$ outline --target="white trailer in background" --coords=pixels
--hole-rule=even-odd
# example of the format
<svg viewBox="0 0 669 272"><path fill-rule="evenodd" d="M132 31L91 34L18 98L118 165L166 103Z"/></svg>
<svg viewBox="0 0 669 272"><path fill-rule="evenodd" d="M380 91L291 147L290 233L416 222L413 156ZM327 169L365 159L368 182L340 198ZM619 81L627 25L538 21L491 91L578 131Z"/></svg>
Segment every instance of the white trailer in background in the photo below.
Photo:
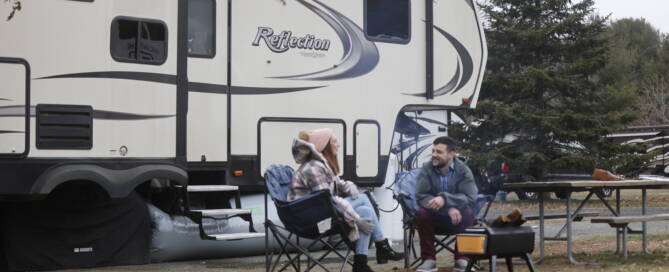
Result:
<svg viewBox="0 0 669 272"><path fill-rule="evenodd" d="M264 216L257 195L264 189L261 174L270 163L294 165L290 152L291 139L301 130L328 126L344 141L340 158L344 177L364 187L377 188L393 180L395 166L420 148L392 148L406 144L408 134L423 140L445 133L451 109L476 107L487 56L485 38L476 7L472 0L375 0L353 1L319 0L106 0L11 1L0 4L0 15L9 14L16 1L22 6L9 20L0 22L0 151L0 198L9 201L43 198L62 185L75 181L93 184L115 199L139 191L147 195L162 188L176 186L187 193L185 186L214 185L219 187L192 187L190 191L239 189L243 208L249 208L257 224ZM206 197L201 202L175 197L172 204L187 205L180 211L192 215L192 206L211 208ZM393 205L388 191L376 188L381 208ZM381 215L385 229L397 223L396 218ZM223 209L235 206L224 200ZM207 234L208 239L226 238ZM426 120L433 125L418 125Z"/></svg>

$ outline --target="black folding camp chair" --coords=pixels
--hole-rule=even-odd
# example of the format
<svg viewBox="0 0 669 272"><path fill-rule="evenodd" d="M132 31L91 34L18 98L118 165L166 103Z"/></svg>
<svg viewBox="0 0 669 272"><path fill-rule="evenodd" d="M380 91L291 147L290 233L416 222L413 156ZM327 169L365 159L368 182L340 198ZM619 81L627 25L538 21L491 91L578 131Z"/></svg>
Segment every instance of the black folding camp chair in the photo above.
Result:
<svg viewBox="0 0 669 272"><path fill-rule="evenodd" d="M399 203L403 213L404 244L405 260L405 268L414 268L420 264L422 260L416 249L415 242L417 234L417 227L415 219L416 206L415 201L415 195L411 196L401 192L396 192L395 197ZM486 195L478 195L474 212L475 217L474 226L478 225L482 225L486 223L486 217L494 199L494 196ZM436 238L435 243L436 255L445 250L455 254L455 234L445 232L435 229ZM415 180L411 180L416 176L417 173L410 173L397 179L396 189L406 186L415 188ZM398 184L402 182L408 182L406 185ZM415 169L412 171L420 171ZM483 212L481 215L481 208ZM400 191L403 189L397 189Z"/></svg>
<svg viewBox="0 0 669 272"><path fill-rule="evenodd" d="M331 271L322 262L327 256L334 254L343 260L339 271L342 271L347 263L352 264L349 258L354 247L352 242L347 239L350 228L336 210L332 201L329 190L318 191L293 201L287 201L286 197L292 176L292 169L287 166L270 166L264 175L269 194L276 207L277 212L282 225L277 224L267 218L267 194L265 199L266 223L266 234L268 229L281 248L275 258L274 252L269 252L269 239L266 237L266 271L275 271L281 262L283 256L287 261L279 268L280 272L291 266L296 271L301 271L300 259L306 256L307 262L306 272L317 266L326 271ZM328 242L328 236L340 234L342 239L334 243ZM348 248L345 256L336 250L343 242ZM319 256L314 255L313 251L325 249Z"/></svg>
<svg viewBox="0 0 669 272"><path fill-rule="evenodd" d="M422 262L422 259L417 252L415 244L415 238L417 235L417 227L414 216L407 213L403 201L398 199L398 200L403 210L404 246L405 258L405 268L413 268ZM455 234L445 232L435 229L435 234L437 237L435 244L436 254L438 254L444 250L446 250L454 254L455 252ZM493 201L493 196L483 195L479 195L479 199L484 198L481 200L485 206L483 214L476 217L474 221L474 226L487 224L485 219Z"/></svg>

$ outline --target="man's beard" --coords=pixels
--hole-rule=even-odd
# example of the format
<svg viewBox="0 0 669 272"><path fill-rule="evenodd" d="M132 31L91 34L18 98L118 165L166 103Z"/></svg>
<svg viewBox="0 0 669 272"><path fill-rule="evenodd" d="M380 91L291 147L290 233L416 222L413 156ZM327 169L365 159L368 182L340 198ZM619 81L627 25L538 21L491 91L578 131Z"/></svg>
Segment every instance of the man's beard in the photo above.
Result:
<svg viewBox="0 0 669 272"><path fill-rule="evenodd" d="M446 166L446 162L439 159L432 158L432 165L437 168L444 168L442 167ZM437 161L437 165L433 164L436 162L434 161Z"/></svg>

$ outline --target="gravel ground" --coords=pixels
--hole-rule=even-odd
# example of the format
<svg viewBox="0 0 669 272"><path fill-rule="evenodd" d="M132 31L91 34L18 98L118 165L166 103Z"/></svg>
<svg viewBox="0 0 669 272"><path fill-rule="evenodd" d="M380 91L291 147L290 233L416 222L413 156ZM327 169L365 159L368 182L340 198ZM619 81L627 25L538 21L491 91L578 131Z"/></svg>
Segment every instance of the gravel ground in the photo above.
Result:
<svg viewBox="0 0 669 272"><path fill-rule="evenodd" d="M256 272L265 271L264 264L264 256L253 257L218 259L162 263L132 266L105 267L90 269L64 270L61 271L93 271L116 272L125 272L129 271L138 272L161 271L183 271L188 272L193 271L251 271ZM578 242L580 238L598 236L610 236L615 235L614 229L605 224L591 224L587 219L582 222L575 222L573 227L575 238L575 245L576 251L580 250ZM370 264L375 271L385 271L402 270L403 262L392 262L382 265L375 264L374 254L375 250L370 250ZM648 223L648 234L669 234L669 222L664 221L662 222L652 222ZM549 220L546 224L546 236L557 233L564 223L564 220ZM452 267L452 263L450 255L446 256L442 253L439 258L439 267ZM489 214L488 218L494 218L500 215L508 213L508 210L495 210L494 205ZM640 214L641 209L626 208L622 210L623 215L630 214ZM650 214L667 212L667 208L651 208L646 211ZM336 260L330 259L326 261L327 265L338 272L338 267L336 264ZM601 209L586 209L585 211L599 212L602 216L611 214L607 210ZM525 224L535 227L538 241L538 221L529 221ZM640 224L631 226L635 229L640 229ZM401 245L395 245L396 249L401 251ZM345 271L350 271L350 268L346 268ZM451 271L450 269L444 270L439 271ZM538 251L537 247L534 251Z"/></svg>
<svg viewBox="0 0 669 272"><path fill-rule="evenodd" d="M130 272L173 271L193 272L198 271L241 271L258 272L265 271L264 264L264 256L254 256L256 257L232 258L222 259L200 260L180 262L158 263L134 266L105 267L92 269L64 270L69 272L78 271ZM579 238L595 236L611 236L615 234L613 229L604 224L591 224L588 222L576 222L574 225L575 245L575 250L579 252ZM387 263L389 264L379 265L375 264L374 252L373 248L370 252L370 262L374 271L387 271L400 270L403 266L403 261ZM669 222L652 222L648 224L648 234L665 234L669 233ZM547 235L557 233L562 226L561 220L550 220L546 226L546 231ZM452 267L452 263L450 255L445 255L442 252L439 257L439 267ZM328 259L328 266L338 271L338 267L335 259ZM538 221L531 221L525 224L532 226L536 226L536 231L538 236ZM401 245L397 245L396 249L401 251ZM346 268L345 271L350 271L350 268ZM549 243L560 243L558 242L546 242ZM538 251L538 246L534 251ZM321 271L317 269L314 271Z"/></svg>

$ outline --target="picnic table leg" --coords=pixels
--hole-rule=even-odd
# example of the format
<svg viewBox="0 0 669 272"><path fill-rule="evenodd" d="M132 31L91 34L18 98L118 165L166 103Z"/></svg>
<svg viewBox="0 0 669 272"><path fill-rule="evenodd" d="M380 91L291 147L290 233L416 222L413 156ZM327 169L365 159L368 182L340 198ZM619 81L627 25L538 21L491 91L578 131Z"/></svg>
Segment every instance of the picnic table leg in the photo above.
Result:
<svg viewBox="0 0 669 272"><path fill-rule="evenodd" d="M566 214L569 216L566 216L567 222L567 252L568 260L573 264L581 265L586 264L591 264L589 263L579 262L575 260L573 255L572 238L572 227L571 204L571 199L572 193L573 192L570 191L566 192Z"/></svg>
<svg viewBox="0 0 669 272"><path fill-rule="evenodd" d="M616 228L616 254L619 254L621 249L621 230L620 228ZM620 189L616 189L616 212L615 216L619 216L620 214Z"/></svg>
<svg viewBox="0 0 669 272"><path fill-rule="evenodd" d="M626 261L628 257L627 238L627 226L625 225L622 229L623 248L623 261Z"/></svg>
<svg viewBox="0 0 669 272"><path fill-rule="evenodd" d="M643 253L649 253L647 249L647 222L642 222L642 245ZM647 191L646 189L642 189L642 215L646 215L647 201Z"/></svg>
<svg viewBox="0 0 669 272"><path fill-rule="evenodd" d="M571 209L570 205L571 201L572 192L568 191L567 193L566 191L566 213L568 216L566 217L567 221L567 250L568 260L572 263L578 263L574 260L573 256L572 247L572 226Z"/></svg>
<svg viewBox="0 0 669 272"><path fill-rule="evenodd" d="M577 208L572 214L572 222L576 217L576 216L590 199L593 195L595 195L594 191L590 191L588 195L586 197L580 204ZM555 236L555 238L559 238L566 229L566 223L558 232Z"/></svg>
<svg viewBox="0 0 669 272"><path fill-rule="evenodd" d="M540 263L544 258L545 254L544 249L544 244L545 240L544 233L544 223L545 225L544 218L544 198L545 194L543 192L539 192L539 208L540 230L540 254L539 258L536 262L536 263Z"/></svg>

